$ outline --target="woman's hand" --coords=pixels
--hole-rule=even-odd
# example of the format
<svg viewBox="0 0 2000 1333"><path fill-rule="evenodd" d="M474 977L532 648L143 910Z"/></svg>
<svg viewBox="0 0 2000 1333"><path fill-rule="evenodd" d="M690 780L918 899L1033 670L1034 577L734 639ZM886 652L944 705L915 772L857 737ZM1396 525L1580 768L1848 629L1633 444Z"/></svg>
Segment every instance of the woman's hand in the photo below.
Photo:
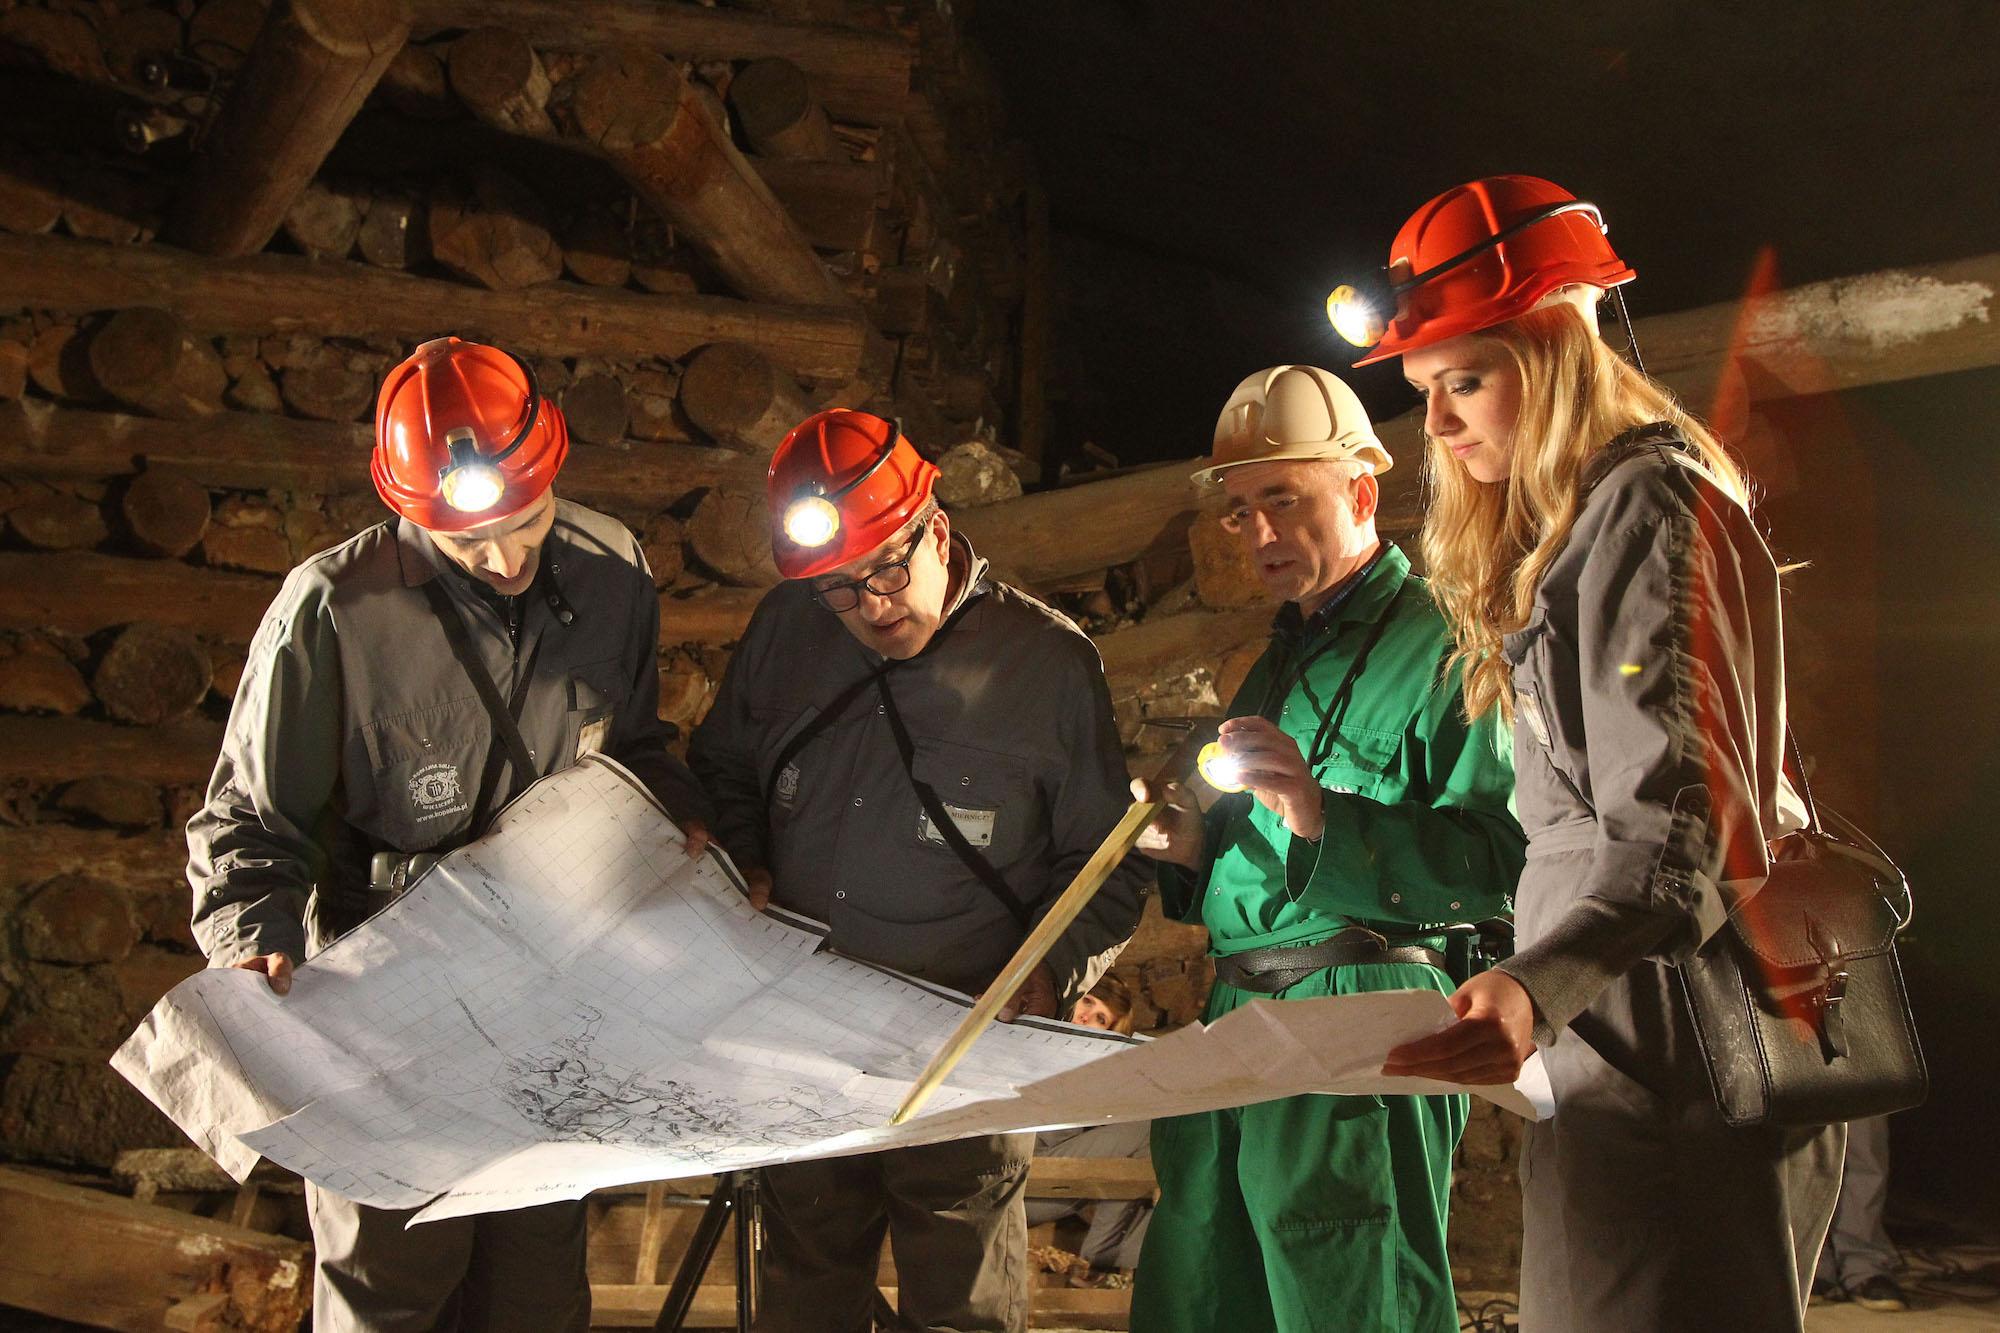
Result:
<svg viewBox="0 0 2000 1333"><path fill-rule="evenodd" d="M1323 790L1309 768L1296 740L1262 717L1249 716L1230 719L1220 726L1219 735L1222 748L1238 765L1238 782L1247 787L1263 807L1277 812L1293 835L1314 842L1324 834Z"/></svg>
<svg viewBox="0 0 2000 1333"><path fill-rule="evenodd" d="M1391 1050L1381 1072L1386 1076L1428 1078L1463 1085L1512 1084L1533 1049L1534 1008L1532 999L1518 981L1503 971L1489 970L1469 979L1449 999L1460 1021L1437 1033Z"/></svg>

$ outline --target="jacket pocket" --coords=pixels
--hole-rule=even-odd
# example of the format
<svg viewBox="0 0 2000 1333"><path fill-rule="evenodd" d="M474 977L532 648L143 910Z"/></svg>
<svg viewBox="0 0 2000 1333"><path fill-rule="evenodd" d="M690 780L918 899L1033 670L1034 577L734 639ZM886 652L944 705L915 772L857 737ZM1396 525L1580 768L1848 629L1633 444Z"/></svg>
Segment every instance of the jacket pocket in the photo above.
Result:
<svg viewBox="0 0 2000 1333"><path fill-rule="evenodd" d="M465 831L478 795L484 756L479 744L491 731L482 703L475 697L373 720L362 726L360 733L371 776L366 793L349 791L349 819L391 848L407 852L430 850L453 841Z"/></svg>
<svg viewBox="0 0 2000 1333"><path fill-rule="evenodd" d="M1026 763L1017 756L956 743L917 739L910 772L935 792L945 812L968 843L998 869L1019 860L1047 824L1038 792L1030 780ZM956 855L918 799L915 824L902 836L955 860Z"/></svg>
<svg viewBox="0 0 2000 1333"><path fill-rule="evenodd" d="M1333 738L1318 766L1317 775L1320 785L1330 791L1346 794L1376 795L1390 774L1396 771L1396 763L1403 737L1394 732L1343 726Z"/></svg>
<svg viewBox="0 0 2000 1333"><path fill-rule="evenodd" d="M572 668L568 681L563 754L567 762L579 761L587 754L612 751L611 739L618 711L630 694L630 686L619 660L608 659Z"/></svg>

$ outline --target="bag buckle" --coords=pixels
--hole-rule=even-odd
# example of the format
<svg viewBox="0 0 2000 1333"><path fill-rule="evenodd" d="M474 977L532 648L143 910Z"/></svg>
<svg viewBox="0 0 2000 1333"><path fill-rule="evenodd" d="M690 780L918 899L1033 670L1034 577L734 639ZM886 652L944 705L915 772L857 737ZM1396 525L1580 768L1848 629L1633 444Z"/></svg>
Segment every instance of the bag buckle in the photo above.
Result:
<svg viewBox="0 0 2000 1333"><path fill-rule="evenodd" d="M1818 990L1813 996L1817 1030L1824 1059L1829 1063L1848 1054L1842 1007L1850 974L1840 965L1838 944L1817 919L1808 917L1808 937L1813 947L1820 955L1825 976Z"/></svg>

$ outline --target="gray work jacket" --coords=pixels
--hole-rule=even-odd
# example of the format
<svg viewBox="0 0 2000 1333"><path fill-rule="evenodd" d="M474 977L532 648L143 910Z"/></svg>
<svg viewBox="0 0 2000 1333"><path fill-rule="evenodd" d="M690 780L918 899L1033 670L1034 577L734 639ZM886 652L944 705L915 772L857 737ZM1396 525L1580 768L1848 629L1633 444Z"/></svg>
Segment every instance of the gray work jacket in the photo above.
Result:
<svg viewBox="0 0 2000 1333"><path fill-rule="evenodd" d="M632 769L678 818L708 818L707 805L691 775L666 749L669 732L657 718L658 598L637 542L621 523L560 500L535 584L517 599L501 599L451 564L422 530L404 519L381 524L295 567L265 615L250 651L205 804L188 823L194 932L213 964L276 951L304 957L309 896L318 939L358 920L373 852L441 852L466 843L488 752L500 746L491 717L451 647L422 585L439 579L466 624L468 636L503 697L512 697L521 671L531 666L519 726L540 777L568 766L582 754L599 749ZM494 813L525 785L503 764L489 808Z"/></svg>
<svg viewBox="0 0 2000 1333"><path fill-rule="evenodd" d="M763 598L725 674L714 707L692 736L688 761L717 802L716 836L736 858L771 869L775 903L829 925L831 945L844 953L971 992L986 985L1026 934L999 899L935 832L912 786L878 692L869 686L776 772L786 744L848 686L883 665L798 583L788 581ZM1130 806L1127 777L1099 657L1093 644L1064 617L1006 584L984 581L985 564L955 535L953 561L963 570L962 614L919 655L890 669L884 680L912 738L915 774L933 786L950 816L1036 916L1058 895ZM1092 958L1122 945L1135 927L1146 867L1136 855L1124 860L1047 959L1065 1001L1086 984Z"/></svg>
<svg viewBox="0 0 2000 1333"><path fill-rule="evenodd" d="M1785 712L1778 580L1774 562L1746 510L1689 461L1693 456L1669 426L1631 431L1594 460L1570 539L1541 579L1528 624L1504 639L1515 693L1516 803L1529 844L1515 905L1520 951L1502 967L1523 983L1538 1008L1537 1038L1546 1046L1612 982L1645 957L1667 962L1687 956L1768 873L1767 837L1776 836Z"/></svg>

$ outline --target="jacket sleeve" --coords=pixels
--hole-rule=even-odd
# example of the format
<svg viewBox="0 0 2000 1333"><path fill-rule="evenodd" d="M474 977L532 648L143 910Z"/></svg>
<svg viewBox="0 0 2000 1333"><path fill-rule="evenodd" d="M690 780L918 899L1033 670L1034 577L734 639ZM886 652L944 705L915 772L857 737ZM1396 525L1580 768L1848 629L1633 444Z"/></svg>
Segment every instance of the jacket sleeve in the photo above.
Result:
<svg viewBox="0 0 2000 1333"><path fill-rule="evenodd" d="M1510 739L1493 713L1468 726L1455 682L1435 684L1403 740L1405 760L1416 768L1407 789L1420 796L1394 803L1379 802L1362 795L1322 790L1325 830L1317 844L1292 837L1287 854L1287 888L1296 901L1324 914L1413 926L1484 920L1509 914L1525 854L1525 838L1510 808L1513 774Z"/></svg>
<svg viewBox="0 0 2000 1333"><path fill-rule="evenodd" d="M737 863L746 866L769 865L768 816L757 758L759 736L749 706L752 690L748 680L761 656L766 633L761 606L725 670L715 700L702 722L693 731L688 750L688 765L715 805L711 834Z"/></svg>
<svg viewBox="0 0 2000 1333"><path fill-rule="evenodd" d="M303 569L293 574L265 615L250 651L203 807L190 819L187 831L194 935L213 966L223 966L260 954L281 952L300 962L305 956L304 914L308 897L326 862L317 833L332 816L341 765L341 687L339 657L322 592Z"/></svg>
<svg viewBox="0 0 2000 1333"><path fill-rule="evenodd" d="M1537 1003L1537 1039L1550 1043L1611 981L1647 956L1683 956L1716 928L1728 914L1724 881L1743 869L1752 878L1765 870L1756 769L1759 751L1754 686L1748 682L1758 644L1740 593L1750 583L1774 582L1767 552L1742 550L1710 507L1669 504L1613 522L1595 540L1578 585L1579 710L1597 834L1590 865L1574 906L1539 940L1504 965Z"/></svg>
<svg viewBox="0 0 2000 1333"><path fill-rule="evenodd" d="M1051 851L1050 898L1037 913L1045 913L1131 806L1128 776L1107 686L1094 646L1077 634L1076 652L1069 657L1074 677L1054 696L1060 700L1059 736L1063 761L1054 789L1050 817ZM1152 875L1151 863L1139 853L1128 853L1052 948L1046 959L1064 1005L1088 988L1134 933L1139 917L1144 884ZM1037 693L1049 689L1049 682L1036 682Z"/></svg>
<svg viewBox="0 0 2000 1333"><path fill-rule="evenodd" d="M633 557L639 574L636 602L630 613L633 635L628 655L631 667L630 687L616 717L608 753L638 776L678 823L695 820L712 825L714 814L712 804L693 772L668 749L674 729L658 717L658 647L660 635L659 603L643 555L634 544Z"/></svg>

